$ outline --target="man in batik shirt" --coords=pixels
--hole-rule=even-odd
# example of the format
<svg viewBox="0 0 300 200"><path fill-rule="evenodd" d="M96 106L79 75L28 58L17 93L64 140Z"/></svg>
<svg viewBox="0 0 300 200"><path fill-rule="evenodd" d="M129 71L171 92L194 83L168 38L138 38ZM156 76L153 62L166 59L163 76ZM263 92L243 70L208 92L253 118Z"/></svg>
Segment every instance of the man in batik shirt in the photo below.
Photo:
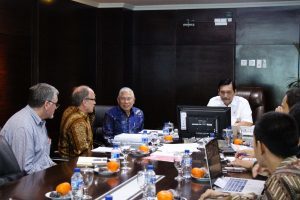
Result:
<svg viewBox="0 0 300 200"><path fill-rule="evenodd" d="M62 118L60 128L60 135L58 147L60 155L65 158L78 156L91 150L93 146L93 135L91 126L93 117L93 113L96 102L95 95L94 91L90 88L86 86L80 86L75 88L72 94L72 104L74 105L68 107L64 112Z"/></svg>
<svg viewBox="0 0 300 200"><path fill-rule="evenodd" d="M118 105L109 110L105 114L103 128L104 136L109 144L114 137L114 136L123 133L137 133L143 130L144 121L144 117L143 112L139 108L133 107L135 100L134 92L128 87L120 88L119 94L117 99Z"/></svg>
<svg viewBox="0 0 300 200"><path fill-rule="evenodd" d="M300 199L300 160L297 159L299 135L298 134L298 128L295 120L287 114L274 112L268 112L255 124L253 145L254 147L255 156L260 167L267 169L270 175L269 176L265 183L265 188L261 196L257 196L253 194L232 194L211 190L207 190L200 198L200 200L208 198L214 198L223 197L223 199L234 199L232 200L246 199L281 200L286 199L293 200Z"/></svg>

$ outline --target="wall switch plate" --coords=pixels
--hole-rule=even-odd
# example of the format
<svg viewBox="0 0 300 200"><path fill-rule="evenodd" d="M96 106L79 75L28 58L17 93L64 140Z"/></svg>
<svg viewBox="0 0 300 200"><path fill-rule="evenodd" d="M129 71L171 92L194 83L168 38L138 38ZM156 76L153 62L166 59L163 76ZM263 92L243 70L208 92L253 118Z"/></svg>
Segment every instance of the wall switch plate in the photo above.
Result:
<svg viewBox="0 0 300 200"><path fill-rule="evenodd" d="M255 66L256 60L249 60L249 66L251 66L255 67L256 65Z"/></svg>
<svg viewBox="0 0 300 200"><path fill-rule="evenodd" d="M266 59L263 59L262 62L262 68L267 68L267 64Z"/></svg>
<svg viewBox="0 0 300 200"><path fill-rule="evenodd" d="M241 66L247 66L248 64L247 60L241 60Z"/></svg>
<svg viewBox="0 0 300 200"><path fill-rule="evenodd" d="M262 60L261 59L257 59L256 62L256 67L258 68L262 68Z"/></svg>

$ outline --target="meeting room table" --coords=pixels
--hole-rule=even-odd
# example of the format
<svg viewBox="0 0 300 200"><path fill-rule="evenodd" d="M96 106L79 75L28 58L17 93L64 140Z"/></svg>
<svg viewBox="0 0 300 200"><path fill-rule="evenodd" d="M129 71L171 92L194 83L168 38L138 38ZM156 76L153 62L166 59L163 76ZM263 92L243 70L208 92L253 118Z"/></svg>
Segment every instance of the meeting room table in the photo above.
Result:
<svg viewBox="0 0 300 200"><path fill-rule="evenodd" d="M157 175L165 175L163 179L156 183L156 191L172 189L176 190L181 193L181 196L185 197L189 200L197 200L203 192L210 187L210 183L200 183L192 179L188 181L177 182L174 178L177 176L177 171L172 162L169 162L145 159L141 157L135 157L129 156L128 158L131 169L125 171L121 170L116 174L109 176L102 176L98 174L95 174L93 183L89 188L89 194L95 199L109 191L125 181L136 175L138 171L143 170L147 164L153 164ZM35 200L48 199L45 195L48 191L53 191L58 184L64 182L69 182L73 173L73 169L76 167L77 159L79 158L73 158L68 161L60 163L47 169L25 176L18 180L9 183L0 187L0 199L3 200L9 199L14 200ZM202 166L204 161L203 156L201 153L193 153L193 166ZM107 156L108 158L110 154L106 154L92 153L91 156L100 157ZM245 174L235 174L235 176L240 176L245 177ZM141 195L135 199L141 199Z"/></svg>

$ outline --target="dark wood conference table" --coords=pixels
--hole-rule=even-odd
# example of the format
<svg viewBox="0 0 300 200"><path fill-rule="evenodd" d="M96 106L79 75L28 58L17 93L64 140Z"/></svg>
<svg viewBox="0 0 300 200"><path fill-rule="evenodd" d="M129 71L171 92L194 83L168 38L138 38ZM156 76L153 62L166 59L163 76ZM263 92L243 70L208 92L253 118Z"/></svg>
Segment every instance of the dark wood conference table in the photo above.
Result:
<svg viewBox="0 0 300 200"><path fill-rule="evenodd" d="M209 183L199 183L194 180L184 181L179 184L174 178L177 176L177 171L174 166L173 163L160 161L148 160L141 158L135 158L129 156L128 159L130 161L129 166L133 168L128 171L121 171L114 175L110 176L102 176L95 173L93 184L89 188L89 194L96 198L107 192L113 188L137 174L138 171L141 170L149 163L153 164L155 169L156 174L166 176L156 184L156 188L157 192L164 189L175 189L180 190L181 194L189 200L194 200L199 199L200 195L209 187ZM73 169L76 167L77 157L67 162L63 162L57 165L24 177L16 181L12 182L0 187L0 199L5 200L10 198L14 200L36 200L47 199L44 194L55 189L56 185L63 182L69 182L73 173ZM193 153L193 165L200 166L203 164L203 155ZM234 174L235 177L248 177L244 174ZM98 154L92 153L93 156L103 156L103 154Z"/></svg>

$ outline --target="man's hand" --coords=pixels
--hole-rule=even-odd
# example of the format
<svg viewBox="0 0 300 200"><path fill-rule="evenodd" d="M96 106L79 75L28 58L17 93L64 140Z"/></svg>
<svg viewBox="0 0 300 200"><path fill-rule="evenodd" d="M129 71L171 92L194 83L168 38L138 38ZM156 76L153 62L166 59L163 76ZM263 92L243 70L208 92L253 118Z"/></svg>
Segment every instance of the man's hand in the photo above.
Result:
<svg viewBox="0 0 300 200"><path fill-rule="evenodd" d="M226 193L217 191L210 189L208 189L207 191L200 196L199 200L203 200L209 198L215 198L224 197L228 197L226 198L221 198L224 199L230 199L229 193Z"/></svg>
<svg viewBox="0 0 300 200"><path fill-rule="evenodd" d="M251 170L252 167L254 163L254 161L247 160L243 160L236 158L238 159L236 159L229 164L230 165L239 167L243 167L247 169L247 170Z"/></svg>
<svg viewBox="0 0 300 200"><path fill-rule="evenodd" d="M275 112L279 112L283 113L284 111L282 106L278 106L275 110Z"/></svg>
<svg viewBox="0 0 300 200"><path fill-rule="evenodd" d="M245 150L240 150L236 152L235 157L236 158L242 159L243 158L254 158L254 150L252 149L243 149Z"/></svg>
<svg viewBox="0 0 300 200"><path fill-rule="evenodd" d="M268 176L270 175L270 171L266 168L262 167L257 163L252 167L252 176L255 178L258 174L264 176Z"/></svg>

